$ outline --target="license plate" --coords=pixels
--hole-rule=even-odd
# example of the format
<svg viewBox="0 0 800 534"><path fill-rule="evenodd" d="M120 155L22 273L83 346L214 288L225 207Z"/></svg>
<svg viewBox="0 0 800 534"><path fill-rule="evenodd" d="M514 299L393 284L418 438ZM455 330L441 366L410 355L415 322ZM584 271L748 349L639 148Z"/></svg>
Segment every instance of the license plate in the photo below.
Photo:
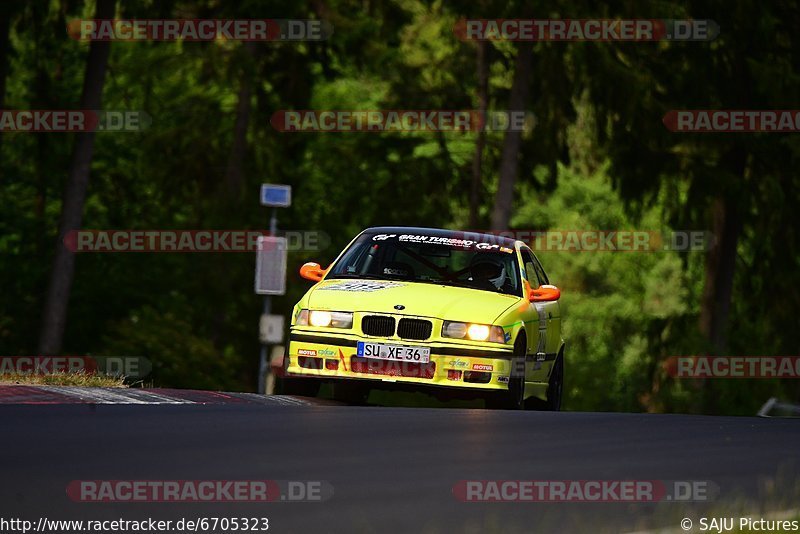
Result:
<svg viewBox="0 0 800 534"><path fill-rule="evenodd" d="M430 359L430 348L424 347L416 347L382 344L366 342L358 342L357 347L357 356L366 358L423 363L429 363Z"/></svg>

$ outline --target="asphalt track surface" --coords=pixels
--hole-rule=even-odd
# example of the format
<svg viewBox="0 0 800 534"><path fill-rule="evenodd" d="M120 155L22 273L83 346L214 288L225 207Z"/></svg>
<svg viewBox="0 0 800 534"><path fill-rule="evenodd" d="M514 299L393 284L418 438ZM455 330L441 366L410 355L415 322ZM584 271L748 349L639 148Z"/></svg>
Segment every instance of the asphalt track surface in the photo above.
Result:
<svg viewBox="0 0 800 534"><path fill-rule="evenodd" d="M798 508L797 484L800 455L800 420L784 419L602 413L554 413L327 405L290 398L260 403L127 405L90 404L0 405L0 518L49 519L120 519L224 517L269 517L271 532L620 532L666 527L678 532L681 518L696 520L703 515L732 515ZM452 488L461 480L709 480L718 485L720 494L709 503L475 503L456 500ZM334 494L322 502L217 503L79 503L69 498L65 489L72 480L202 480L325 480Z"/></svg>

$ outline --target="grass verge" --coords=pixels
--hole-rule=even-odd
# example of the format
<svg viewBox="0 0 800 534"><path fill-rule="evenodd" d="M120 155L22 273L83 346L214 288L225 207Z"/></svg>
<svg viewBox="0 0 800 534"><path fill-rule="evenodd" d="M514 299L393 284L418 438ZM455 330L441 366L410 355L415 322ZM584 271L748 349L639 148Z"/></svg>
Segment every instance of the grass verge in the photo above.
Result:
<svg viewBox="0 0 800 534"><path fill-rule="evenodd" d="M0 385L45 385L68 386L97 387L102 387L125 388L124 377L116 377L105 375L80 372L74 372L72 373L30 374L0 374Z"/></svg>

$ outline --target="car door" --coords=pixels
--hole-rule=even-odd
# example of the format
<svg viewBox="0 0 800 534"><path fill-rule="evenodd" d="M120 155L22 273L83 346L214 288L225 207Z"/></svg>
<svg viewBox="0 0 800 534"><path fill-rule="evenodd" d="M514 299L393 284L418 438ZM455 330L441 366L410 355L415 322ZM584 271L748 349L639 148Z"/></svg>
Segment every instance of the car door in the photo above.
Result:
<svg viewBox="0 0 800 534"><path fill-rule="evenodd" d="M553 315L551 302L529 302L529 308L524 315L525 324L528 335L528 353L526 369L526 381L533 382L545 382L549 374L549 366L545 364L547 356L551 316ZM538 263L530 249L523 247L520 251L523 268L523 275L532 289L539 287L543 282L537 270Z"/></svg>
<svg viewBox="0 0 800 534"><path fill-rule="evenodd" d="M561 327L560 306L558 301L542 302L547 319L547 335L545 344L547 357L547 361L552 362L560 347L562 342L561 333ZM551 284L541 264L535 254L531 253L538 279L542 285L547 284Z"/></svg>

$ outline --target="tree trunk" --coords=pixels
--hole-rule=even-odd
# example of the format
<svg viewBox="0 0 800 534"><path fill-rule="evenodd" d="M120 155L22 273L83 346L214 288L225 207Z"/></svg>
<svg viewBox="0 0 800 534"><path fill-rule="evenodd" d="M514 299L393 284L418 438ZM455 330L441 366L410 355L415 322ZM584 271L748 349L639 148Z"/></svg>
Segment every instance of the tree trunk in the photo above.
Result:
<svg viewBox="0 0 800 534"><path fill-rule="evenodd" d="M235 202L240 199L244 182L243 171L243 163L247 146L247 133L251 111L252 88L251 81L251 73L252 59L255 54L255 42L249 41L243 44L246 58L242 70L241 80L239 89L232 143L226 170L226 183L230 199Z"/></svg>
<svg viewBox="0 0 800 534"><path fill-rule="evenodd" d="M707 253L705 264L705 279L701 302L699 326L700 331L707 340L714 353L721 354L727 350L728 330L728 319L731 305L738 244L743 225L742 214L736 201L738 194L729 192L729 195L721 194L712 200L711 213L712 232L716 242ZM749 179L750 158L740 146L734 146L726 154L726 161L730 162L728 170L735 180L741 183L747 183Z"/></svg>
<svg viewBox="0 0 800 534"><path fill-rule="evenodd" d="M54 261L46 299L39 342L39 352L43 355L58 354L61 349L66 322L68 305L74 272L75 260L74 253L64 247L64 237L71 231L80 229L90 173L93 152L94 132L76 133L69 176L64 194L62 211ZM110 50L110 42L94 41L90 44L80 105L81 110L100 110L105 76ZM116 0L97 0L95 19L110 19L114 17Z"/></svg>
<svg viewBox="0 0 800 534"><path fill-rule="evenodd" d="M482 179L482 172L483 154L486 140L485 123L479 131L477 136L474 156L472 164L472 178L470 190L469 219L469 228L476 231L478 224L480 190ZM487 41L477 41L477 71L478 109L482 117L486 120L488 105L488 90L489 64L488 55L489 47Z"/></svg>
<svg viewBox="0 0 800 534"><path fill-rule="evenodd" d="M495 231L502 231L508 228L511 215L514 187L518 173L518 164L522 132L509 130L505 133L501 157L499 181L498 189L495 198L491 222L491 229ZM526 99L529 91L533 44L529 42L522 42L519 46L509 104L508 111L524 111Z"/></svg>
<svg viewBox="0 0 800 534"><path fill-rule="evenodd" d="M712 223L713 233L716 238L715 246L707 252L705 266L705 279L700 312L700 331L706 337L715 353L723 353L727 348L727 325L731 302L738 242L742 227L741 215L733 203L728 198L716 197L712 205Z"/></svg>
<svg viewBox="0 0 800 534"><path fill-rule="evenodd" d="M4 99L6 91L6 83L10 61L9 55L10 53L10 46L9 37L12 15L11 4L4 4L0 6L0 110L4 109L5 101ZM2 136L0 136L0 143L2 143Z"/></svg>

